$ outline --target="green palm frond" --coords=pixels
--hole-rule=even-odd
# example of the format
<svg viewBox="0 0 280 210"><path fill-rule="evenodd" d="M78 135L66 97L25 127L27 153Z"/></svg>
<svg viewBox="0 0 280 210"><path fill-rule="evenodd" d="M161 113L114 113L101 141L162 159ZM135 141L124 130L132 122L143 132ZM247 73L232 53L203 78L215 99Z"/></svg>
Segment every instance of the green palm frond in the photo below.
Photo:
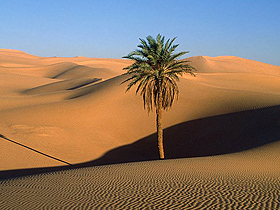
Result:
<svg viewBox="0 0 280 210"><path fill-rule="evenodd" d="M185 72L195 76L194 72L195 68L189 65L189 61L179 60L177 59L189 52L184 52L174 53L179 44L174 44L176 37L172 39L168 39L165 43L165 37L158 34L155 40L152 36L147 36L145 40L140 38L140 43L137 50L134 51L123 57L134 61L133 64L123 69L127 72L124 73L131 76L122 83L129 82L126 91L130 90L133 86L137 85L136 94L139 93L143 96L144 108L147 108L150 112L159 102L159 94L162 98L162 102L161 107L166 110L172 106L175 98L178 99L179 90L176 82L179 81L179 76L182 76Z"/></svg>

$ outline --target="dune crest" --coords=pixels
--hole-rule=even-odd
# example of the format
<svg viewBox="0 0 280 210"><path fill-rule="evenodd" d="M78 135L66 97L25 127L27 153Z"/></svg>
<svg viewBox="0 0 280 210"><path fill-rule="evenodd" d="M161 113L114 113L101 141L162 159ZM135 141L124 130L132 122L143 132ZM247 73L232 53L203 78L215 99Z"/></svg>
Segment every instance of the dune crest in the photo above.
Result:
<svg viewBox="0 0 280 210"><path fill-rule="evenodd" d="M256 74L267 75L280 76L280 67L278 66L273 65L264 63L257 61L242 58L235 56L219 56L215 57L205 56L195 56L197 57L192 57L185 60L187 60L197 69L199 73L245 73Z"/></svg>

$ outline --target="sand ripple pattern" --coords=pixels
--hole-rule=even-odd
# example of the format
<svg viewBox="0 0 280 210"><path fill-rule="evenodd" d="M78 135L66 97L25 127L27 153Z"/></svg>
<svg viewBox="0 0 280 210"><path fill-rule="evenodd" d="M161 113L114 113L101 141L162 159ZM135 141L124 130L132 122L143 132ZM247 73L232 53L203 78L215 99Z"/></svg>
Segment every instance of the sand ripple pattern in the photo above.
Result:
<svg viewBox="0 0 280 210"><path fill-rule="evenodd" d="M188 161L182 160L156 161L104 166L76 169L1 181L0 184L0 209L116 209L226 209L280 209L280 173L274 173L226 172L219 172L208 170L189 170Z"/></svg>

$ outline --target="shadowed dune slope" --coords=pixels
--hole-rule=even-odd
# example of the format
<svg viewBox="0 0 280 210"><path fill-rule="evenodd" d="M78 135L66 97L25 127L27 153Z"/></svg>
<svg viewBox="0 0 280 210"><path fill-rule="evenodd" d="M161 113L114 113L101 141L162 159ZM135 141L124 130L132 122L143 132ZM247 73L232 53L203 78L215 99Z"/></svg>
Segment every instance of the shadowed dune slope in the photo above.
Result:
<svg viewBox="0 0 280 210"><path fill-rule="evenodd" d="M271 143L272 142L277 142L274 153L268 153L267 156L271 155L280 158L280 122L279 118L280 114L280 106L265 108L222 115L189 121L169 127L164 130L164 136L165 154L167 159L177 158L196 157L217 155L237 152L250 149ZM157 152L156 133L131 144L117 148L109 152L99 159L89 163L93 165L102 164L122 163L134 161L140 161L157 159Z"/></svg>
<svg viewBox="0 0 280 210"><path fill-rule="evenodd" d="M157 154L155 150L155 126L154 113L149 114L144 110L141 97L136 95L134 90L125 93L126 85L121 83L126 77L121 69L132 62L119 59L97 59L81 57L67 58L47 58L32 56L19 51L5 50L0 50L0 74L4 76L0 78L0 134L22 144L72 164L101 160L101 164L140 160L157 159ZM163 120L166 136L166 151L169 158L201 156L220 154L239 151L279 140L278 127L280 98L280 67L240 58L225 56L212 58L204 56L189 58L191 62L198 70L198 77L185 76L181 78L179 83L180 93L179 99L169 111L164 113ZM0 170L5 170L64 165L60 163L44 161L42 157L34 159L34 152L27 150L25 154L20 147L2 142L0 162ZM9 153L10 146L15 151L20 149L22 156L17 156L17 152ZM117 156L124 159L117 161ZM33 159L27 163L26 159ZM103 80L97 82L97 78ZM127 150L136 151L132 153Z"/></svg>
<svg viewBox="0 0 280 210"><path fill-rule="evenodd" d="M23 91L23 93L30 95L45 94L51 92L61 91L78 89L79 88L86 86L101 80L102 79L96 78L80 78L82 79L66 80L60 81L47 84L33 88L29 89Z"/></svg>
<svg viewBox="0 0 280 210"><path fill-rule="evenodd" d="M198 157L218 155L232 153L234 158L237 163L244 163L243 169L252 170L256 170L258 164L265 165L266 169L261 169L272 171L280 167L280 123L279 118L280 110L279 106L258 109L227 114L184 122L164 129L165 143L165 154L168 159L181 158ZM14 177L73 168L89 167L94 166L130 162L154 160L158 158L157 152L156 133L130 144L119 147L108 152L100 158L92 161L65 167L55 167L24 170L4 171L0 172L0 178ZM228 156L220 156L225 158Z"/></svg>

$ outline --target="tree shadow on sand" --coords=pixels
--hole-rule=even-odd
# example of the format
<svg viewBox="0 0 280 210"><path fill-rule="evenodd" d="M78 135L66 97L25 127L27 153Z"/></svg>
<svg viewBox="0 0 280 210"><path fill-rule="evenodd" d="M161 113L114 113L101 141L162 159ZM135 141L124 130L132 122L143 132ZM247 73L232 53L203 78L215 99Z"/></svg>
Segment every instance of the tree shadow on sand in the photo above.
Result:
<svg viewBox="0 0 280 210"><path fill-rule="evenodd" d="M199 157L216 155L232 153L250 149L280 140L280 106L272 107L229 114L227 114L211 117L185 122L169 127L164 130L164 143L166 158L169 159L180 158ZM153 160L158 159L157 138L156 133L155 133L134 143L111 150L102 157L87 164L104 164L121 163L137 161Z"/></svg>
<svg viewBox="0 0 280 210"><path fill-rule="evenodd" d="M164 143L166 158L169 159L180 158L199 157L226 154L250 149L280 140L280 106L274 106L265 108L239 112L210 117L184 122L164 129ZM69 169L102 165L141 161L158 160L157 138L155 133L131 144L122 146L114 149L108 152L100 158L95 160L79 164L68 166L17 170L5 171L0 171L0 179L47 172Z"/></svg>

